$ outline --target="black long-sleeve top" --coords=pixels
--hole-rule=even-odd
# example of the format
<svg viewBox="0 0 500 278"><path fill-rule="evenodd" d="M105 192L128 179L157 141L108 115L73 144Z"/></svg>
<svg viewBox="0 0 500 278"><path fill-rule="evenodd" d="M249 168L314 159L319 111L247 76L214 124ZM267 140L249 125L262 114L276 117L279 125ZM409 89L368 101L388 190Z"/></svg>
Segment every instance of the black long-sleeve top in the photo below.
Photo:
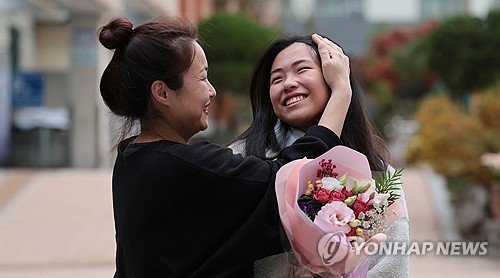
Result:
<svg viewBox="0 0 500 278"><path fill-rule="evenodd" d="M275 174L282 165L293 160L303 158L314 158L342 142L334 133L322 126L312 126L304 136L282 151L276 161L265 161L249 156L233 155L232 151L204 141L189 145L166 141L130 144L131 138L120 143L113 173L113 203L117 245L115 278L183 277L253 277L253 262L258 259L282 252L279 229L280 222L274 187Z"/></svg>

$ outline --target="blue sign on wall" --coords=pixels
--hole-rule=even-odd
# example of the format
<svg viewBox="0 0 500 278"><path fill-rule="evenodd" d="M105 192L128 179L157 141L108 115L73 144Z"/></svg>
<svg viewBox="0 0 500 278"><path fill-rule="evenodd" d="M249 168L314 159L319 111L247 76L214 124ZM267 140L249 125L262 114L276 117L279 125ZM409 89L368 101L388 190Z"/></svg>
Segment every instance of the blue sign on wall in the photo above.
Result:
<svg viewBox="0 0 500 278"><path fill-rule="evenodd" d="M25 107L42 106L43 104L44 81L44 77L42 73L38 72L15 72L13 76L13 81L12 85L13 89L13 107Z"/></svg>

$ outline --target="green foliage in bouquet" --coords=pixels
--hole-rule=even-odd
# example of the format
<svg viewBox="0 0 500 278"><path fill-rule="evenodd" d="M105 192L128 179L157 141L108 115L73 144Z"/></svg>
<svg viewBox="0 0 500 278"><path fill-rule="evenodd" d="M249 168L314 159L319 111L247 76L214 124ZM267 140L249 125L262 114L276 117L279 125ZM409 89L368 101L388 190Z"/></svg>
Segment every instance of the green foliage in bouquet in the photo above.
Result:
<svg viewBox="0 0 500 278"><path fill-rule="evenodd" d="M389 204L392 204L396 200L400 198L400 194L395 192L399 192L402 185L401 179L403 168L402 168L393 172L387 171L382 172L379 178L374 178L375 182L376 192L383 194L390 194L389 198L387 199Z"/></svg>

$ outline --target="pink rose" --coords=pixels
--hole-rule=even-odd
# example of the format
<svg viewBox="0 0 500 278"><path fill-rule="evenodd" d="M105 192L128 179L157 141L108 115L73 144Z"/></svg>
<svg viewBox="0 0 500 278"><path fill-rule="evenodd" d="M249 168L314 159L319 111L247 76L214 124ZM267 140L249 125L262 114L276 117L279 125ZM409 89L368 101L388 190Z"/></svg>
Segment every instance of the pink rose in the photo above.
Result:
<svg viewBox="0 0 500 278"><path fill-rule="evenodd" d="M358 200L356 200L353 205L352 207L357 218L360 212L364 212L364 213L372 208L372 206Z"/></svg>
<svg viewBox="0 0 500 278"><path fill-rule="evenodd" d="M344 194L338 191L334 191L330 193L330 197L329 201L331 202L336 201L344 201L346 197Z"/></svg>
<svg viewBox="0 0 500 278"><path fill-rule="evenodd" d="M355 219L354 211L348 207L344 202L334 201L323 206L315 218L314 223L326 233L330 233L340 231L344 233L348 233L351 229L349 222Z"/></svg>
<svg viewBox="0 0 500 278"><path fill-rule="evenodd" d="M313 194L313 196L317 201L321 203L325 203L328 202L330 193L329 191L323 188L322 188L318 190Z"/></svg>

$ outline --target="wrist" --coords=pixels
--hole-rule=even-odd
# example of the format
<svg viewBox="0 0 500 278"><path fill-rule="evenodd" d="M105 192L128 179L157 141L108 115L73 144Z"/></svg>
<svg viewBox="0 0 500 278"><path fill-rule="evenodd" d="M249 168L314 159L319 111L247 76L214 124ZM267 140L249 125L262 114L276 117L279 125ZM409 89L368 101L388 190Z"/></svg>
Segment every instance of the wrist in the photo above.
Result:
<svg viewBox="0 0 500 278"><path fill-rule="evenodd" d="M340 91L340 92L344 91L347 92L351 92L351 86L349 80L343 80L343 79L336 82L331 86L332 93L333 92Z"/></svg>

